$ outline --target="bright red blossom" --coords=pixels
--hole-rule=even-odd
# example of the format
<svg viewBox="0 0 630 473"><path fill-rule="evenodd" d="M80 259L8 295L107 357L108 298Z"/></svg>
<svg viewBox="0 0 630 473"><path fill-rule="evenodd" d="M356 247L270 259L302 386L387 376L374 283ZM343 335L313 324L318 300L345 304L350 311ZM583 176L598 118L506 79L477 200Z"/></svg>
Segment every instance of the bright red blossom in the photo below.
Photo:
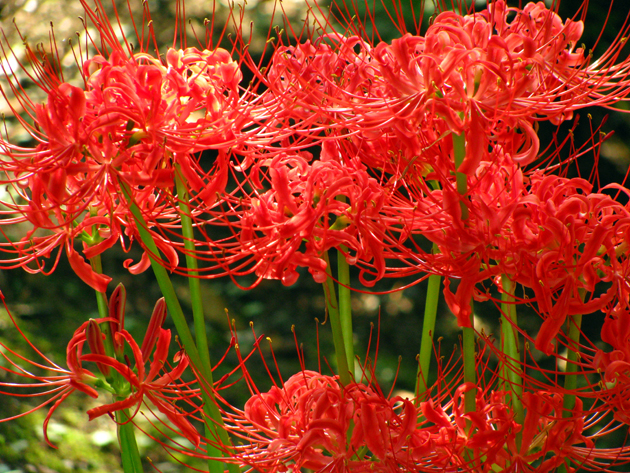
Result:
<svg viewBox="0 0 630 473"><path fill-rule="evenodd" d="M301 467L320 471L398 471L400 465L410 465L428 455L433 455L429 445L416 430L417 412L411 401L400 398L388 399L377 389L357 382L343 388L336 377L321 375L315 372L305 370L288 379L281 388L273 387L269 392L256 394L246 403L243 415L245 423L239 425L238 435L254 443L245 450L235 452L238 460L260 471L299 471ZM372 457L365 457L362 447L366 447L373 453ZM351 427L352 437L346 437Z"/></svg>
<svg viewBox="0 0 630 473"><path fill-rule="evenodd" d="M310 160L304 155L279 155L257 163L252 170L250 178L257 188L264 188L262 177L268 173L271 189L254 195L247 205L243 204L243 213L238 224L241 228L239 236L243 251L257 256L256 273L261 277L279 279L285 284L293 284L298 278L297 267L306 266L318 283L326 279L326 264L322 258L323 254L332 248L341 248L349 264L368 267L360 273L361 280L368 285L373 283L364 276L371 272L370 278L379 279L391 270L386 265L386 258L392 258L400 241L404 240L408 222L414 218L413 212L391 197L391 188L370 176L364 166L356 159L340 160L334 145L324 146L319 160Z"/></svg>
<svg viewBox="0 0 630 473"><path fill-rule="evenodd" d="M121 323L119 318L92 319L83 323L75 332L67 347L67 369L59 367L29 343L44 363L30 361L2 344L7 353L3 355L8 367L1 368L6 374L27 380L23 382L0 381L0 386L13 390L34 388L42 391L34 393L3 393L22 397L53 396L29 411L2 421L25 415L49 404L54 401L44 421L44 438L52 446L47 435L47 426L53 414L68 396L77 390L97 399L104 390L114 396L115 401L87 410L90 420L105 414L112 414L123 409L135 409L131 418L148 400L185 436L195 445L199 445L199 436L195 429L175 403L178 398L180 378L188 366L188 357L182 353L177 354L177 366L169 371L165 370L171 338L170 330L161 329L166 310L162 300L157 305L141 349L130 334L121 326L114 332L118 348L122 352L126 346L132 353L133 369L128 359L124 363L106 354L103 342L103 334L97 325L104 323ZM36 370L44 369L54 374L44 376L35 374L24 368L15 358L30 365ZM98 368L99 374L95 374L84 364L94 362ZM93 353L84 353L86 342ZM149 370L145 370L145 363L151 359Z"/></svg>
<svg viewBox="0 0 630 473"><path fill-rule="evenodd" d="M17 243L2 244L2 250L16 256L4 266L22 266L31 271L44 271L44 259L49 258L53 249L67 244L69 258L81 279L103 293L108 279L94 273L73 248L76 240L84 242L83 255L88 260L118 242L138 240L138 232L129 209L129 198L139 207L164 257L164 264L172 268L178 267L178 258L172 242L165 239L160 226L175 229L179 218L174 188L176 171L189 185L189 192L209 201L224 191L227 180L227 147L235 145L242 130L251 123L248 105L242 102L239 86L243 74L227 50L169 49L165 63L143 52L133 54L124 40L121 45L107 17L86 7L86 12L101 32L102 52L81 64L85 86L77 87L49 76L46 64L34 60L34 68L42 81L36 83L47 95L46 103L33 105L18 85L12 88L37 125L36 130L21 122L38 144L33 148L25 148L0 139L2 182L13 187L12 199L2 203L9 209L2 212L11 218L0 221L0 226L28 222L33 229ZM219 160L210 172L201 169L196 152L209 148L221 148ZM146 269L149 261L146 255L140 264L125 263L134 272ZM51 236L31 238L35 231Z"/></svg>

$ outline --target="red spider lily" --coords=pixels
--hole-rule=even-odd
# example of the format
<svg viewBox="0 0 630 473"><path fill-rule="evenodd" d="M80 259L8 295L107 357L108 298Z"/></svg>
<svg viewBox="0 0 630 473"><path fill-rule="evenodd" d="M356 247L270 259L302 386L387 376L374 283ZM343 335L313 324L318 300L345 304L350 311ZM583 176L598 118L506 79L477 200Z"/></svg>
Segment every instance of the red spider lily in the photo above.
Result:
<svg viewBox="0 0 630 473"><path fill-rule="evenodd" d="M504 471L518 471L547 472L554 471L569 460L583 468L590 469L595 467L594 471L604 471L601 459L616 459L622 463L627 455L626 448L608 450L595 448L594 440L597 436L591 437L585 434L589 427L586 413L582 409L582 402L578 397L575 407L568 417L563 406L563 399L561 395L540 391L523 393L523 402L527 413L523 426L520 450L516 445L514 436L510 440L510 446L514 454L510 460L510 466Z"/></svg>
<svg viewBox="0 0 630 473"><path fill-rule="evenodd" d="M242 363L239 368L253 393L242 411L229 405L220 394L227 378L217 381L214 393L224 414L226 427L245 444L228 449L234 461L258 471L272 472L299 471L303 468L319 471L377 471L381 472L432 471L552 471L566 459L579 460L586 465L597 465L602 459L610 461L615 454L619 463L627 460L627 448L595 450L592 438L582 433L591 426L578 403L571 417L563 417L562 396L539 392L525 395L528 415L523 426L516 423L510 404L506 403L506 393L492 388L497 378L488 379L488 385L482 389L471 383L461 383L461 371L448 382L449 372L440 360L438 381L431 390L432 396L420 402L402 398L385 396L375 384L354 382L342 388L337 378L304 369L265 393L257 390L247 370L237 341L232 340ZM464 407L464 396L467 391L476 391L476 410L467 412ZM490 367L482 362L485 350L481 350L476 368L486 374ZM254 346L259 350L260 337Z"/></svg>
<svg viewBox="0 0 630 473"><path fill-rule="evenodd" d="M434 424L435 449L439 456L439 462L446 471L492 471L510 455L505 443L506 439L515 435L520 429L509 406L505 404L505 393L500 391L483 393L472 383L464 383L456 389L452 399L442 406L437 404L431 399L421 403L422 414L427 421ZM476 409L471 412L465 412L463 395L470 390L477 390Z"/></svg>
<svg viewBox="0 0 630 473"><path fill-rule="evenodd" d="M532 162L538 155L539 141L533 128L533 121L548 120L558 123L571 118L574 110L593 105L610 106L628 96L628 60L615 65L624 44L623 38L617 42L597 61L592 61L581 48L576 47L583 30L583 21L562 20L542 3L530 3L522 8L508 8L503 0L489 2L486 9L470 15L442 11L433 21L423 36L407 34L389 43L381 42L372 46L360 37L367 36L358 15L339 20L345 29L358 36L347 40L334 39L335 53L316 53L311 43L292 49L287 59L277 61L282 66L278 91L296 98L298 112L304 109L318 113L321 121L347 127L367 142L380 141L384 135L396 136L412 154L422 154L422 134L465 133L466 141L476 143L463 162L460 172L473 173L481 159L484 147L482 138L504 142L511 159L520 163ZM320 95L325 87L334 88L322 102ZM304 87L303 92L286 92L299 85ZM326 69L338 65L331 79ZM406 29L402 22L398 26L403 33ZM357 45L360 53L349 48ZM278 54L287 56L283 48ZM308 95L310 88L317 92Z"/></svg>
<svg viewBox="0 0 630 473"><path fill-rule="evenodd" d="M300 471L300 467L320 471L408 471L415 461L435 457L431 442L416 430L417 410L411 401L399 397L388 398L375 386L357 383L342 387L336 376L328 376L304 369L279 386L275 386L267 393L255 392L242 411L229 406L219 393L225 378L217 383L215 397L222 405L230 407L224 413L227 428L246 445L228 449L233 460L258 471ZM255 389L243 363L238 369L242 369L248 384Z"/></svg>
<svg viewBox="0 0 630 473"><path fill-rule="evenodd" d="M64 369L53 362L31 344L19 328L15 325L21 335L43 361L43 363L29 360L3 344L3 356L8 366L1 369L10 377L15 376L28 380L24 382L16 382L4 381L0 382L0 386L11 389L11 391L2 391L2 394L20 397L33 397L53 394L53 396L29 411L4 419L5 421L26 415L53 402L44 421L44 438L49 445L54 447L49 440L47 434L47 427L50 420L55 411L67 397L77 390L81 391L94 398L98 398L99 394L96 389L100 379L90 371L83 367L82 358L83 347L86 341L86 329L88 321L77 330L68 344L66 352L68 369ZM32 373L13 359L14 357L36 369L44 369L54 374L47 376L43 376ZM35 388L43 390L37 393L20 393L12 390L17 389L28 389ZM11 320L16 324L10 313Z"/></svg>
<svg viewBox="0 0 630 473"><path fill-rule="evenodd" d="M584 360L587 366L591 367L602 376L594 396L601 404L600 409L612 412L616 420L630 426L630 336L628 328L628 320L629 311L627 290L624 300L619 301L607 314L601 332L601 340L609 345L611 349L598 347L594 348L594 353L590 356L584 356Z"/></svg>
<svg viewBox="0 0 630 473"><path fill-rule="evenodd" d="M414 230L434 243L440 252L433 255L425 254L417 250L432 272L440 273L461 279L455 294L450 287L450 280L446 278L444 293L446 301L461 326L470 326L470 302L473 297L484 299L485 295L477 293L475 285L500 273L501 267L495 263L504 260L505 248L503 233L511 227L513 213L526 191L523 173L505 154L499 145L493 152L488 154L491 158L481 162L474 175L469 178L467 191L464 197L458 192L454 181L437 178L443 185L436 189L416 185L413 191L414 200L427 203L423 206L418 204ZM463 201L467 215L463 217Z"/></svg>
<svg viewBox="0 0 630 473"><path fill-rule="evenodd" d="M132 352L134 367L107 355L103 342L103 336L98 324L116 322L113 318L92 319L82 324L75 332L67 347L67 369L58 366L32 345L11 318L21 335L44 362L31 361L3 344L3 356L8 366L1 369L10 377L19 377L27 382L0 381L0 386L11 389L1 394L20 397L53 396L26 412L1 420L5 421L26 415L53 402L46 416L43 427L45 441L52 446L47 434L47 426L54 413L67 397L77 390L81 391L96 399L103 390L114 396L116 401L87 410L90 420L103 415L130 408L139 410L148 400L189 440L195 445L199 445L199 434L186 418L186 414L175 405L180 393L180 378L188 366L188 357L182 353L177 354L177 366L169 371L164 371L171 339L170 331L160 328L165 316L165 306L163 300L157 304L141 349L129 333L121 327L114 334L119 347L127 346ZM50 371L52 375L33 374L19 362L26 363L35 369ZM95 363L102 376L94 374L83 366L89 362ZM33 393L20 393L15 390L32 388L40 391ZM86 341L92 353L83 353ZM145 362L151 359L148 373L145 368ZM133 419L135 412L129 420Z"/></svg>
<svg viewBox="0 0 630 473"><path fill-rule="evenodd" d="M176 231L179 215L174 191L175 167L199 204L210 207L225 188L228 176L227 149L235 145L244 129L252 124L251 106L242 98L239 83L242 78L240 66L225 49L200 50L196 48L169 49L163 61L148 54L144 48L133 54L125 36L121 43L98 1L96 11L83 2L86 13L100 35L100 53L82 63L83 88L60 81L32 52L36 83L47 95L46 103L34 106L10 71L4 71L10 80L9 87L36 125L32 127L15 112L18 119L38 144L33 148L25 148L0 138L0 152L4 158L0 170L5 177L2 181L12 187L12 199L5 203L3 214L12 217L1 221L2 226L26 222L33 229L17 243L2 244L2 250L17 256L3 267L22 266L32 271L44 271L42 260L51 256L51 250L64 244L71 249L77 239L85 243L83 254L88 260L124 238L138 241L138 231L129 210L129 198L139 207L160 250L165 255L164 264L173 269L179 265L174 243L161 234ZM68 250L72 265L86 282L103 293L106 283L102 277L95 274L76 252ZM219 149L219 159L210 171L202 170L198 162L198 152L207 149ZM146 254L138 265L125 264L136 272L147 269L149 260ZM31 238L37 230L51 236ZM151 26L150 14L145 4L144 15ZM140 44L145 44L145 38L139 38ZM154 31L149 27L150 40Z"/></svg>
<svg viewBox="0 0 630 473"><path fill-rule="evenodd" d="M31 361L8 347L2 342L2 355L7 365L2 367L2 371L10 377L16 376L27 381L25 382L0 381L0 386L10 389L10 391L1 391L2 394L19 397L53 396L37 406L27 411L1 420L6 421L26 415L54 402L50 408L43 424L44 438L49 445L55 447L48 438L47 427L50 420L55 411L74 391L79 390L96 399L99 395L95 387L99 379L88 370L83 368L80 357L85 341L85 325L82 330L78 330L67 346L67 369L62 368L48 358L29 342L25 335L20 331L21 335L44 362ZM29 371L33 369L44 369L54 374L42 376ZM31 389L29 388L41 389L41 392L33 393L21 393L14 390L19 389ZM33 367L27 369L13 359L15 358Z"/></svg>
<svg viewBox="0 0 630 473"><path fill-rule="evenodd" d="M162 328L166 315L166 305L163 298L156 303L141 348L123 326L123 318L107 319L110 325L117 323L118 327L112 334L114 345L120 352L124 352L124 345L128 346L132 353L134 365L132 370L129 359L125 358L125 363L105 353L101 338L91 341L93 337L101 334L100 330L94 329L95 321L88 321L86 332L92 353L82 355L81 360L88 362L95 362L108 381L118 377L113 383L122 383L125 387L123 391L117 391L114 402L96 407L87 411L90 420L106 414L112 415L116 411L132 408L139 409L148 400L189 440L195 445L199 444L200 438L196 430L174 403L178 397L181 388L178 383L189 363L188 357L181 352L176 355L177 366L169 371L164 371L170 346L171 332ZM121 292L125 289L119 286L118 293L114 293L110 301L110 312L124 313L124 301L121 297ZM145 368L146 363L151 359L148 373ZM115 371L116 375L108 376L110 369Z"/></svg>
<svg viewBox="0 0 630 473"><path fill-rule="evenodd" d="M311 161L304 155L279 155L258 162L254 165L249 178L258 188L264 189L269 186L269 191L257 193L245 207L238 225L242 227L239 236L244 252L250 252L257 256L256 274L266 278L281 279L284 284L293 284L298 277L296 267L307 266L317 282L326 280L326 264L322 258L323 254L331 248L343 249L346 260L351 264L368 267L375 279L380 279L388 272L397 271L386 266L386 258L398 258L396 250L406 238L407 222L414 219L413 209L399 200L392 199L390 189L370 176L365 168L358 160L345 156L339 157L333 143L326 142L323 147L320 159ZM374 281L368 281L363 270L360 275L362 282L372 285ZM267 183L262 180L268 174Z"/></svg>
<svg viewBox="0 0 630 473"><path fill-rule="evenodd" d="M212 439L207 440L229 453L231 460L254 470L268 472L299 471L302 467L319 471L374 471L385 472L422 471L449 471L447 466L460 464L454 458L463 442L437 427L433 418L420 421L421 410L412 400L384 394L374 381L373 365L365 366L365 382L352 382L342 387L337 377L324 375L304 368L279 385L274 384L268 392L260 392L256 387L246 366L247 359L257 350L262 356L259 343L262 337L257 338L252 352L245 358L241 355L240 346L233 331L232 343L240 362L236 369L214 384L213 395L223 415L226 428L240 440L241 446L227 447ZM240 375L253 393L242 411L232 406L222 397L222 391L238 383L227 381L235 374ZM453 386L461 377L461 372L455 374L455 381L446 381L454 368L440 358L438 364L440 375L434 399L421 404L441 405ZM449 429L456 431L457 427L449 424Z"/></svg>
<svg viewBox="0 0 630 473"><path fill-rule="evenodd" d="M145 371L143 358L149 356L143 354L133 338L124 330L118 332L118 336L124 339L132 351L137 373L128 366L111 357L101 354L89 354L83 355L82 360L89 361L112 368L128 383L129 394L124 399L93 408L87 411L90 420L106 414L111 414L122 409L135 408L139 409L142 404L148 400L178 428L184 436L194 444L198 446L200 439L196 430L186 418L184 413L174 406L172 397L168 394L174 394L178 393L178 387L171 387L181 376L188 366L188 358L184 355L178 355L178 364L173 370L160 374L166 362L171 339L170 330L160 329L156 340L152 338L156 347L148 372Z"/></svg>
<svg viewBox="0 0 630 473"><path fill-rule="evenodd" d="M370 45L358 36L347 37L341 34L323 34L317 38L292 46L279 45L275 50L265 79L269 87L284 105L282 112L273 118L280 119L291 118L297 121L296 126L292 127L295 131L312 126L318 131L326 114L335 109L340 117L351 119L352 117L343 113L351 111L350 107L345 107L343 102L363 99L368 100L374 73L370 66ZM341 129L346 128L348 124L340 119L327 121L326 126Z"/></svg>
<svg viewBox="0 0 630 473"><path fill-rule="evenodd" d="M504 352L489 339L484 340L484 345L507 366L518 372L522 393L518 397L523 407L523 419L504 435L495 446L500 448L494 458L495 470L514 472L562 471L562 465L569 471L583 471L618 471L617 468L630 462L630 450L623 439L628 425L627 408L628 384L624 364L620 363L616 369L606 372L602 362L617 360L614 351L610 359L599 348L587 341L583 344L570 340L566 334L561 332L554 338L557 346L553 354L557 366L550 368L549 359L541 359L539 351L533 350L534 338L521 328L515 327L525 339L523 358L508 360ZM508 420L515 420L512 403L506 402L515 392L508 393L505 399L491 384L478 391L476 409L471 413L464 413L464 419L473 419L481 413L494 430ZM579 353L576 361L559 354L564 348ZM567 388L565 376L575 376L578 380L576 388ZM571 371L559 368L559 361L573 364ZM506 385L513 382L499 378L499 383ZM458 411L447 404L455 418ZM486 458L482 450L477 458Z"/></svg>
<svg viewBox="0 0 630 473"><path fill-rule="evenodd" d="M550 344L569 315L594 313L619 300L625 300L627 267L626 244L628 229L628 207L603 192L593 192L593 185L581 178L569 179L536 171L524 172L497 146L480 163L474 175L468 176L466 194L460 194L453 179L436 172L427 173L427 178L442 184L435 190L419 180L406 186L413 194L411 200L416 202L412 232L417 232L434 243L441 252L431 255L417 249L418 256L429 271L462 280L455 291L451 291L449 279L445 281L445 299L461 326L470 326L471 299L486 300L487 294L475 288L478 283L504 275L534 291L539 310L546 318L536 340L536 348L550 352ZM613 186L620 192L629 192L620 186Z"/></svg>
<svg viewBox="0 0 630 473"><path fill-rule="evenodd" d="M513 147L508 151L515 161L530 162L537 156L538 141L531 127L532 118L564 120L570 113L570 107L577 103L586 86L584 82L568 85L576 74L574 68L581 66L585 59L581 50L573 51L583 29L583 23L568 21L564 25L556 14L540 5L528 4L523 10L506 8L504 2L498 1L489 5L486 11L464 16L449 11L438 15L423 37L404 36L391 44L379 43L374 50L375 65L386 81L380 90L396 104L387 108L401 123L399 133L404 133L402 126L422 123L413 115L427 116L428 123L421 125L444 129L440 123L433 125L431 115L437 115L450 131L459 134L466 132L467 141L478 140L480 131L493 139L501 139L507 129L521 129L523 134L509 134ZM473 153L468 153L460 172L473 172L481 157L481 143ZM582 97L582 106L588 100Z"/></svg>
<svg viewBox="0 0 630 473"><path fill-rule="evenodd" d="M463 414L463 392L475 387L463 385L455 393L452 407L455 425L458 429L459 435L465 438L460 447L460 455L453 457L465 462L459 467L465 470L470 468L474 471L517 471L546 472L553 471L569 457L583 464L595 450L592 440L583 434L585 427L580 404L574 410L577 417L562 417L562 397L542 392L524 394L523 401L527 409L527 415L523 425L518 425L513 418L513 412L504 400L505 393L500 391L489 392L486 400L482 395L477 395L477 405L475 411ZM438 419L433 414L432 419L440 421L441 428L449 428L443 413ZM584 444L582 462L574 449L576 444Z"/></svg>
<svg viewBox="0 0 630 473"><path fill-rule="evenodd" d="M512 406L506 402L506 392L487 386L483 390L470 383L463 383L455 389L451 398L442 399L442 405L432 399L420 403L422 414L426 420L433 425L432 430L420 423L417 428L431 433L433 441L432 448L437 457L431 462L437 471L514 472L546 472L557 471L562 464L570 469L576 465L590 471L615 471L608 469L630 462L630 449L626 446L614 447L604 443L605 436L620 428L609 421L607 405L600 406L601 411L584 409L582 401L578 396L574 407L569 410L563 405L564 396L575 394L566 392L556 386L545 386L551 390L528 389L523 393L522 400L526 415L521 425L516 422ZM476 390L476 405L473 411L465 412L463 395L470 390Z"/></svg>
<svg viewBox="0 0 630 473"><path fill-rule="evenodd" d="M412 401L400 398L388 399L369 386L357 382L342 388L337 378L305 370L289 378L281 389L274 387L267 393L254 395L245 405L244 414L252 429L268 437L267 461L261 455L252 466L265 471L282 471L282 466L291 463L290 469L297 470L303 467L320 471L397 471L399 465L408 463L411 457L419 458L432 453L422 438L415 438L417 413ZM368 459L362 456L362 447L367 447L374 455ZM256 452L250 460L254 459L263 452Z"/></svg>
<svg viewBox="0 0 630 473"><path fill-rule="evenodd" d="M546 317L536 339L536 347L549 353L551 342L569 315L588 314L604 309L615 300L625 301L627 265L627 257L624 250L630 215L628 208L603 193L591 193L592 185L581 179L569 179L535 174L530 177L530 190L521 200L514 212L514 219L508 231L503 233L513 246L505 254L508 267L499 264L504 272L516 281L534 291L538 308ZM597 295L601 283L607 285L606 290Z"/></svg>

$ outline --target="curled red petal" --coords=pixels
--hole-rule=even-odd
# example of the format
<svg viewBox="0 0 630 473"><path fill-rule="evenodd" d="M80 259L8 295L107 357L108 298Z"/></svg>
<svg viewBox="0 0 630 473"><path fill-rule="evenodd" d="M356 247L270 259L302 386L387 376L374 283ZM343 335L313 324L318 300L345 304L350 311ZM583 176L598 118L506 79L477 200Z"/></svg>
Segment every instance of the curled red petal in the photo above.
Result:
<svg viewBox="0 0 630 473"><path fill-rule="evenodd" d="M108 285L111 280L111 277L101 274L95 272L92 268L74 249L69 241L66 244L66 251L70 265L75 273L87 284L98 292L105 293Z"/></svg>

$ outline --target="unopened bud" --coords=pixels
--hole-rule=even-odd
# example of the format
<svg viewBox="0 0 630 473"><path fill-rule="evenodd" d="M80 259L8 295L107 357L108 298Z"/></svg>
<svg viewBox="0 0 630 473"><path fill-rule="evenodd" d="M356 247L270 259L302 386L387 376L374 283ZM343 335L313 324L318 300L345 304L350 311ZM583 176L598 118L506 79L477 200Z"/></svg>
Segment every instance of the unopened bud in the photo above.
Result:
<svg viewBox="0 0 630 473"><path fill-rule="evenodd" d="M86 339L91 352L96 355L100 355L107 356L105 350L103 339L103 335L98 324L94 319L90 319L86 328ZM96 363L99 370L106 378L110 375L110 366L97 362Z"/></svg>
<svg viewBox="0 0 630 473"><path fill-rule="evenodd" d="M123 339L120 337L116 337L117 333L124 328L124 320L126 300L126 290L122 283L115 288L109 300L109 317L115 320L109 322L114 350L117 356L121 356L124 351Z"/></svg>
<svg viewBox="0 0 630 473"><path fill-rule="evenodd" d="M147 362L159 336L161 328L166 318L167 310L166 304L163 297L156 302L141 348L143 362Z"/></svg>

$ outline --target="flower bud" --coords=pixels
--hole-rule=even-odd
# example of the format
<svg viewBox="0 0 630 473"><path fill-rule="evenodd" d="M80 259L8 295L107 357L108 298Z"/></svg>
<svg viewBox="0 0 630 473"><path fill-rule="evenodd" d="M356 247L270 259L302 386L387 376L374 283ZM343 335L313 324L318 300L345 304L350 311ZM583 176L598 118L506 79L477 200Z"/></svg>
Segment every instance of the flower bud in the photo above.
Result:
<svg viewBox="0 0 630 473"><path fill-rule="evenodd" d="M91 352L96 355L107 356L105 350L103 339L103 335L98 324L94 319L90 319L86 328L86 339ZM99 370L106 378L110 375L110 366L97 362L96 363Z"/></svg>
<svg viewBox="0 0 630 473"><path fill-rule="evenodd" d="M149 358L158 338L162 326L166 318L167 310L166 304L164 298L160 298L156 303L141 347L142 356L145 363Z"/></svg>
<svg viewBox="0 0 630 473"><path fill-rule="evenodd" d="M122 356L124 349L123 341L120 337L116 337L117 333L124 328L124 320L126 300L126 289L121 282L115 289L109 299L109 317L116 320L109 323L114 349L117 356Z"/></svg>

